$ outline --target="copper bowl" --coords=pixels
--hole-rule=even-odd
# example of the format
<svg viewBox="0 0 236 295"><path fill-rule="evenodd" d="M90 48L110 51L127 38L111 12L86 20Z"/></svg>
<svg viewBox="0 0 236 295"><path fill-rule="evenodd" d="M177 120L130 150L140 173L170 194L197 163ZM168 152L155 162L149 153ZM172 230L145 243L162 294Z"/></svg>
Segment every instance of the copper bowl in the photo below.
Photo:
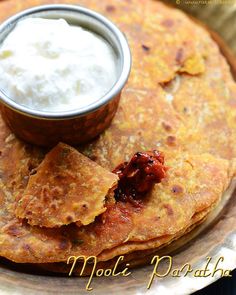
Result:
<svg viewBox="0 0 236 295"><path fill-rule="evenodd" d="M68 23L75 25L79 25L98 34L110 43L117 57L118 77L116 82L107 94L87 106L70 111L61 112L50 112L38 110L34 110L19 104L5 94L3 88L0 91L1 112L4 120L15 134L20 138L32 144L43 146L52 146L61 141L73 145L84 143L94 138L109 126L116 112L119 102L121 92L128 78L131 67L131 56L129 47L126 39L122 32L111 22L100 14L85 8L79 6L65 5L45 5L32 8L22 12L10 18L0 26L0 43L13 30L17 22L28 17L40 17L57 19L60 18L66 19Z"/></svg>

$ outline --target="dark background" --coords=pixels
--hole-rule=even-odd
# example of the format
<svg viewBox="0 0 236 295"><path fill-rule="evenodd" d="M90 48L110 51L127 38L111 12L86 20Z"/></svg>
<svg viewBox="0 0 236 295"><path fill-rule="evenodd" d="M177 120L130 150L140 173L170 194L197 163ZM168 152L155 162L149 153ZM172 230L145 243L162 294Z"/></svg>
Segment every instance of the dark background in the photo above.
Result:
<svg viewBox="0 0 236 295"><path fill-rule="evenodd" d="M209 286L199 291L194 293L193 295L236 295L236 271L235 269L232 273L232 277L228 277L222 278L217 281Z"/></svg>

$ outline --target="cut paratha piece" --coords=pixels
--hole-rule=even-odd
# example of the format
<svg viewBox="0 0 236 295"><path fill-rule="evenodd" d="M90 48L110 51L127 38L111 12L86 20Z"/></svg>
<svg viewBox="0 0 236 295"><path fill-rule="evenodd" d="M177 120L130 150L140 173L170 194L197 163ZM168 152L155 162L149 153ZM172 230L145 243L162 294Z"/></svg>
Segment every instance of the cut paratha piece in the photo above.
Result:
<svg viewBox="0 0 236 295"><path fill-rule="evenodd" d="M126 247L123 252L123 245L139 245L134 249L129 247L128 252L143 250L143 245L152 248L157 246L150 243L154 239L158 240L164 236L176 237L179 232L192 225L194 215L215 205L219 200L228 186L232 176L228 173L230 165L229 161L216 158L208 154L197 155L189 155L181 152L176 154L165 152L165 164L169 167L166 178L160 183L155 185L151 193L142 198L138 207L129 202L117 202L108 206L106 211L96 218L94 222L86 226L77 227L75 223L57 228L41 228L37 226L32 226L14 217L14 210L15 200L10 198L7 190L2 186L4 200L0 212L0 255L16 262L23 263L47 263L67 261L69 256L90 255L98 256L103 252L102 256L106 260L117 254L110 250L119 247L123 254L127 254ZM105 257L105 250L110 255ZM158 243L158 247L165 243ZM17 221L12 225L13 220Z"/></svg>
<svg viewBox="0 0 236 295"><path fill-rule="evenodd" d="M113 188L115 188L118 178L116 175L106 170L80 153L75 149L63 143L60 143L50 151L42 162L38 167L36 174L31 176L25 191L19 198L16 207L16 213L17 217L26 219L30 225L37 225L41 227L57 227L75 222L82 225L86 225L94 221L95 217L107 210L104 204L106 197Z"/></svg>

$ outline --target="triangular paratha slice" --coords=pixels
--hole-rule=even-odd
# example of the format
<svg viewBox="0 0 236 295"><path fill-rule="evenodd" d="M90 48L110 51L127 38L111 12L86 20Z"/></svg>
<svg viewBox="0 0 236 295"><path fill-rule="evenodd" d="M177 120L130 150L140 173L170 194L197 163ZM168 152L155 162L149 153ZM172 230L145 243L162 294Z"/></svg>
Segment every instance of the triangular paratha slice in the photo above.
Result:
<svg viewBox="0 0 236 295"><path fill-rule="evenodd" d="M78 222L82 225L86 225L94 221L95 217L102 213L107 209L104 205L105 199L109 191L116 185L118 177L114 174L106 170L88 158L84 156L75 149L63 143L59 143L56 147L51 150L39 166L35 175L31 175L25 191L19 198L16 209L16 213L17 217L26 219L30 225L37 225L41 227L56 227L69 224L73 222Z"/></svg>

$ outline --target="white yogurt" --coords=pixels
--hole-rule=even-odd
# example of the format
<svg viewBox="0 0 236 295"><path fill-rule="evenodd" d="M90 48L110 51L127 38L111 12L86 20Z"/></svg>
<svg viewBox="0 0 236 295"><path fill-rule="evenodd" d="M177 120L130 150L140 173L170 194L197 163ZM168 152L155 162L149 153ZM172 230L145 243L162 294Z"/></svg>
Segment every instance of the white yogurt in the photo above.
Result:
<svg viewBox="0 0 236 295"><path fill-rule="evenodd" d="M117 59L112 48L104 39L93 33L85 30L80 27L70 25L63 19L58 20L35 18L29 18L20 21L11 33L7 37L0 48L0 88L13 100L32 109L48 111L63 111L70 110L86 106L96 101L104 95L111 89L115 82L117 77L117 69L116 65Z"/></svg>

